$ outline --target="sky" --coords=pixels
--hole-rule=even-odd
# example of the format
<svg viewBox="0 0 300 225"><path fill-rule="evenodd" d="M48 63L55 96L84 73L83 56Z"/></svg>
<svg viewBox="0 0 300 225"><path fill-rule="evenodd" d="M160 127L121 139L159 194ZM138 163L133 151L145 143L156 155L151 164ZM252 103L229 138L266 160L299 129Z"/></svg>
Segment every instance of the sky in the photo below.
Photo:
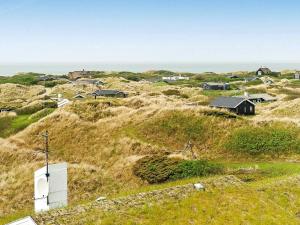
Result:
<svg viewBox="0 0 300 225"><path fill-rule="evenodd" d="M183 0L37 0L0 0L0 63L49 63L88 62L115 62L142 63L157 62L161 63L172 62L300 62L300 25L299 0Z"/></svg>

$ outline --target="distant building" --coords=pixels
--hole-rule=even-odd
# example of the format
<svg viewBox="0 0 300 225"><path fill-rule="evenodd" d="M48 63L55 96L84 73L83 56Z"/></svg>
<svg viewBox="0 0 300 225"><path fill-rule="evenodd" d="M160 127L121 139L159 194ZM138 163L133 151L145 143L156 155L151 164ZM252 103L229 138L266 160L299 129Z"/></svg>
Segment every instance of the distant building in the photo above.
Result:
<svg viewBox="0 0 300 225"><path fill-rule="evenodd" d="M260 79L257 77L245 77L244 79L245 83L247 83L251 81L254 81Z"/></svg>
<svg viewBox="0 0 300 225"><path fill-rule="evenodd" d="M235 96L233 97L243 98L247 99L254 103L267 102L275 101L278 99L266 93L250 94L246 92L244 93L246 94L239 96Z"/></svg>
<svg viewBox="0 0 300 225"><path fill-rule="evenodd" d="M220 108L224 108L239 115L255 115L255 104L249 100L244 98L234 97L218 97L210 103L210 106L213 107Z"/></svg>
<svg viewBox="0 0 300 225"><path fill-rule="evenodd" d="M295 79L300 80L300 71L297 71L294 76Z"/></svg>
<svg viewBox="0 0 300 225"><path fill-rule="evenodd" d="M228 78L233 79L238 79L240 77L237 75L231 74L227 76Z"/></svg>
<svg viewBox="0 0 300 225"><path fill-rule="evenodd" d="M229 90L230 88L230 84L228 83L222 83L206 82L208 83L203 83L202 86L204 90Z"/></svg>
<svg viewBox="0 0 300 225"><path fill-rule="evenodd" d="M91 95L95 97L95 100L97 96L110 97L115 97L124 98L128 96L125 92L120 91L116 90L96 90L96 91L91 94Z"/></svg>
<svg viewBox="0 0 300 225"><path fill-rule="evenodd" d="M72 98L77 99L81 99L86 98L81 94L77 94Z"/></svg>
<svg viewBox="0 0 300 225"><path fill-rule="evenodd" d="M105 84L101 81L94 79L77 79L77 80L73 82L73 84L80 85L93 85L100 86L98 85L103 85Z"/></svg>
<svg viewBox="0 0 300 225"><path fill-rule="evenodd" d="M76 80L80 78L92 78L92 72L90 71L85 71L84 69L81 71L77 71L69 72L68 75L69 79L72 80Z"/></svg>
<svg viewBox="0 0 300 225"><path fill-rule="evenodd" d="M273 72L268 68L266 67L262 67L260 68L256 71L256 75L258 76L262 76L269 75Z"/></svg>
<svg viewBox="0 0 300 225"><path fill-rule="evenodd" d="M0 113L3 112L9 112L14 110L12 108L4 107L0 107Z"/></svg>
<svg viewBox="0 0 300 225"><path fill-rule="evenodd" d="M186 77L179 75L180 76L176 76L162 77L163 82L164 81L175 81L184 80L188 80L191 78L187 77Z"/></svg>
<svg viewBox="0 0 300 225"><path fill-rule="evenodd" d="M38 77L38 80L41 81L52 81L57 79L59 78L52 75L42 75Z"/></svg>

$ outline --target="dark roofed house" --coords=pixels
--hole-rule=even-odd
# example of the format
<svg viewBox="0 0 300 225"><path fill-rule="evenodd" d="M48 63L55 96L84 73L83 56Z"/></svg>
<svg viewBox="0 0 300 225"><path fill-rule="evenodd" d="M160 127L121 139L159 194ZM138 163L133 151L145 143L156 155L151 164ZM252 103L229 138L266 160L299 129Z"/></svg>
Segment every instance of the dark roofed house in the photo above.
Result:
<svg viewBox="0 0 300 225"><path fill-rule="evenodd" d="M278 99L266 93L250 94L246 92L245 91L244 95L239 96L235 96L233 97L243 98L247 99L254 103L266 102L270 102L275 101Z"/></svg>
<svg viewBox="0 0 300 225"><path fill-rule="evenodd" d="M97 96L110 97L115 97L124 98L128 96L125 92L120 91L116 90L97 90L91 94L95 97L95 100Z"/></svg>
<svg viewBox="0 0 300 225"><path fill-rule="evenodd" d="M80 78L92 78L92 72L90 71L85 71L84 69L81 71L77 71L69 72L68 75L69 79L72 80L76 80Z"/></svg>
<svg viewBox="0 0 300 225"><path fill-rule="evenodd" d="M78 79L72 83L75 83L73 84L84 85L94 85L98 86L100 85L104 85L104 83L102 81L94 79Z"/></svg>
<svg viewBox="0 0 300 225"><path fill-rule="evenodd" d="M262 67L260 68L256 71L256 75L259 76L269 75L273 72L268 68L266 67Z"/></svg>
<svg viewBox="0 0 300 225"><path fill-rule="evenodd" d="M81 99L86 98L81 94L79 93L77 94L72 98L77 99Z"/></svg>
<svg viewBox="0 0 300 225"><path fill-rule="evenodd" d="M254 115L255 113L255 104L247 99L243 98L235 97L219 97L217 98L211 102L210 106L212 107L221 108L225 108L240 115Z"/></svg>
<svg viewBox="0 0 300 225"><path fill-rule="evenodd" d="M260 79L257 77L248 77L244 78L244 80L246 83L249 82L254 81Z"/></svg>
<svg viewBox="0 0 300 225"><path fill-rule="evenodd" d="M202 85L203 89L208 90L228 90L230 89L230 85L227 83L222 83L206 82L208 83L203 83Z"/></svg>
<svg viewBox="0 0 300 225"><path fill-rule="evenodd" d="M294 76L295 79L300 80L300 71L296 71L295 75Z"/></svg>
<svg viewBox="0 0 300 225"><path fill-rule="evenodd" d="M231 74L227 76L228 78L233 79L238 79L239 77L240 76L233 74Z"/></svg>

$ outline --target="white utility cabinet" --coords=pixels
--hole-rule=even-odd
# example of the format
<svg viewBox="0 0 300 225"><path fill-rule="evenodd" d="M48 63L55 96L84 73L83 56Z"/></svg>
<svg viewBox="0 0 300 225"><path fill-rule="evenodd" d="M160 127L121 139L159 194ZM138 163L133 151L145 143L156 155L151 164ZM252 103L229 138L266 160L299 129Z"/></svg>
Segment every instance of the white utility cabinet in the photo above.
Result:
<svg viewBox="0 0 300 225"><path fill-rule="evenodd" d="M60 163L56 164L48 164L48 172L49 176L47 178L47 166L41 168L34 172L34 198L35 212L47 211L51 209L67 206L67 194L68 190L67 185L67 163Z"/></svg>

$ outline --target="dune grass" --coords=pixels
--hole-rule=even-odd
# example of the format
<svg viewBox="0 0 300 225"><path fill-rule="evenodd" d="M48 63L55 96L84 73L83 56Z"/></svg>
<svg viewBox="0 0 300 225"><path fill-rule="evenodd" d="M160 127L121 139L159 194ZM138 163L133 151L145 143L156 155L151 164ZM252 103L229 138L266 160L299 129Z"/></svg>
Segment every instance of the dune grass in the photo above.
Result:
<svg viewBox="0 0 300 225"><path fill-rule="evenodd" d="M53 112L55 109L50 108L48 109L44 109L34 114L29 114L14 116L1 117L0 120L0 137L5 138L17 133L22 130L23 130L31 124L37 121Z"/></svg>
<svg viewBox="0 0 300 225"><path fill-rule="evenodd" d="M75 224L145 224L212 224L216 225L231 224L252 224L256 225L265 224L272 224L276 225L287 224L295 225L299 223L300 189L296 187L299 185L299 177L295 176L290 176L277 179L266 180L265 182L244 183L243 185L236 187L213 188L203 192L196 192L191 196L182 200L172 200L167 198L160 202L146 204L141 207L127 209L127 208L109 212L101 212L100 210L94 209L82 214L72 216L66 220ZM62 218L61 224L67 224Z"/></svg>

